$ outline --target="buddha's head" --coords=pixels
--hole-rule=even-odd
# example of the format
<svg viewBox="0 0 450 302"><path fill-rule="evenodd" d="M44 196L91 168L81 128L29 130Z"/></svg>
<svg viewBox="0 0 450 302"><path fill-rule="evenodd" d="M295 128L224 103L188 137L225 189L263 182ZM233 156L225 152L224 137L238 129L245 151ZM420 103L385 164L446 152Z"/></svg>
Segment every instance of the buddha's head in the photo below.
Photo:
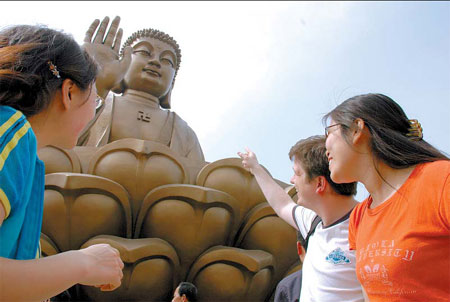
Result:
<svg viewBox="0 0 450 302"><path fill-rule="evenodd" d="M125 47L129 46L133 47L131 64L124 78L122 90L131 89L148 93L158 98L160 102L160 106L164 108L170 108L170 97L176 75L180 65L181 57L181 51L176 41L170 36L160 31L151 28L138 31L132 34L125 42L122 48L122 53Z"/></svg>

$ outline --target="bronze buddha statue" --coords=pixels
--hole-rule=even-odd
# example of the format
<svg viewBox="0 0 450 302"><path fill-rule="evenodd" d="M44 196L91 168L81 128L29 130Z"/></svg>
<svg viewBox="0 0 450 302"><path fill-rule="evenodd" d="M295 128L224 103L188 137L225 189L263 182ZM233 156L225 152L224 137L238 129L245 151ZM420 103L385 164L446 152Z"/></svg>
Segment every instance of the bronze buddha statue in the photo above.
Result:
<svg viewBox="0 0 450 302"><path fill-rule="evenodd" d="M95 120L79 139L78 145L99 147L114 141L126 138L133 138L152 141L166 145L181 156L197 161L204 161L204 156L196 134L181 117L171 110L171 92L173 88L175 77L180 65L181 57L180 49L176 41L168 35L156 29L144 29L133 33L125 42L122 48L122 56L127 48L131 47L131 58L127 70L123 75L118 72L112 75L116 84L113 91L120 94L108 97ZM94 38L94 42L89 45L91 53L96 57L102 44L96 43ZM98 91L102 91L101 83L97 83ZM109 64L103 61L101 65ZM114 52L114 47L109 49ZM118 60L118 56L112 59Z"/></svg>

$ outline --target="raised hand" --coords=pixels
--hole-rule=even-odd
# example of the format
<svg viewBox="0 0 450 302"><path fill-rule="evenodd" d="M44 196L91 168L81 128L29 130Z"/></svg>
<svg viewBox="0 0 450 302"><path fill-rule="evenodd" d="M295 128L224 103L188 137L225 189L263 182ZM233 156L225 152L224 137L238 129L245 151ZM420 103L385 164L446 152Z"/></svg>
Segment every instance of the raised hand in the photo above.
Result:
<svg viewBox="0 0 450 302"><path fill-rule="evenodd" d="M120 17L116 16L113 20L108 31L106 31L109 23L109 17L105 17L100 24L99 19L94 20L87 31L85 35L83 47L97 62L100 66L100 71L96 81L97 91L100 96L105 97L112 88L119 86L129 67L131 60L131 47L127 47L124 51L122 60L120 59L119 54L123 31L119 26L120 22Z"/></svg>
<svg viewBox="0 0 450 302"><path fill-rule="evenodd" d="M243 167L250 172L253 173L254 167L255 169L258 165L259 167L259 163L256 156L254 152L253 152L247 147L245 148L246 152L247 153L243 153L239 152L237 153L243 161L242 162Z"/></svg>
<svg viewBox="0 0 450 302"><path fill-rule="evenodd" d="M113 248L107 244L97 244L81 250L79 251L82 258L80 262L84 264L86 273L83 279L80 283L86 285L92 285L98 287L103 291L112 291L120 286L123 275L122 270L124 265L120 257L120 254L117 249Z"/></svg>

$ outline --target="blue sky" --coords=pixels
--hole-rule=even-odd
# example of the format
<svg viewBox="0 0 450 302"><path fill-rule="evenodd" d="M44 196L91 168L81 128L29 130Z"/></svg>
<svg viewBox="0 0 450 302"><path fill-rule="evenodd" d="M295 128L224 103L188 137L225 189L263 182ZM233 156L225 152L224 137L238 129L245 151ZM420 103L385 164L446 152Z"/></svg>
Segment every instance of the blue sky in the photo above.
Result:
<svg viewBox="0 0 450 302"><path fill-rule="evenodd" d="M45 24L72 34L81 43L87 28L96 17L121 15L125 38L138 29L152 27L164 31L175 38L181 47L182 61L172 96L172 108L196 131L208 162L234 156L246 146L254 150L262 164L278 179L288 183L293 171L287 154L291 146L301 138L323 133L322 116L344 100L358 94L376 92L386 94L398 102L410 118L417 118L423 126L425 139L442 151L450 154L450 2L272 2L268 1L232 2L37 2L2 2L2 11L11 12L2 16L0 26L23 23L28 24ZM363 190L357 197L362 199L365 194Z"/></svg>

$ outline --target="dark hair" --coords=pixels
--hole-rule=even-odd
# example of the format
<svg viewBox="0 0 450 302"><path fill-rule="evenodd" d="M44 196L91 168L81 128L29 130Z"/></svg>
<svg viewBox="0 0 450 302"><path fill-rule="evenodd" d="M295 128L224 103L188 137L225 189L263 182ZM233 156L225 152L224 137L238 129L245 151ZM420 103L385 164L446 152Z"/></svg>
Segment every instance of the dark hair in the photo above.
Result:
<svg viewBox="0 0 450 302"><path fill-rule="evenodd" d="M324 176L335 192L339 194L348 196L355 195L357 191L357 182L342 184L338 184L332 181L330 174L328 160L326 154L325 140L326 140L325 136L317 135L298 141L295 145L290 148L289 157L292 160L296 159L300 162L308 177L308 180L312 180L315 177L320 176Z"/></svg>
<svg viewBox="0 0 450 302"><path fill-rule="evenodd" d="M353 97L343 102L330 112L323 117L324 125L330 117L333 121L342 125L341 130L347 140L349 131L354 125L354 121L358 118L363 120L371 134L370 147L375 157L381 159L384 163L392 168L400 169L409 167L416 164L444 159L448 159L448 157L438 150L422 139L418 140L411 139L407 134L411 131L411 125L408 118L400 106L389 97L382 94L366 94Z"/></svg>
<svg viewBox="0 0 450 302"><path fill-rule="evenodd" d="M197 289L195 285L189 282L181 282L178 287L178 292L179 296L185 295L189 302L196 302L197 300Z"/></svg>
<svg viewBox="0 0 450 302"><path fill-rule="evenodd" d="M0 31L0 105L7 105L19 110L27 117L34 115L47 108L57 90L61 88L64 79L70 78L82 91L88 89L95 80L97 73L97 65L85 50L81 48L70 35L43 26L17 25L5 28ZM54 65L59 73L59 78L50 70L49 62Z"/></svg>
<svg viewBox="0 0 450 302"><path fill-rule="evenodd" d="M296 230L298 231L296 231L297 241L301 242L303 239L303 237L300 231Z"/></svg>

